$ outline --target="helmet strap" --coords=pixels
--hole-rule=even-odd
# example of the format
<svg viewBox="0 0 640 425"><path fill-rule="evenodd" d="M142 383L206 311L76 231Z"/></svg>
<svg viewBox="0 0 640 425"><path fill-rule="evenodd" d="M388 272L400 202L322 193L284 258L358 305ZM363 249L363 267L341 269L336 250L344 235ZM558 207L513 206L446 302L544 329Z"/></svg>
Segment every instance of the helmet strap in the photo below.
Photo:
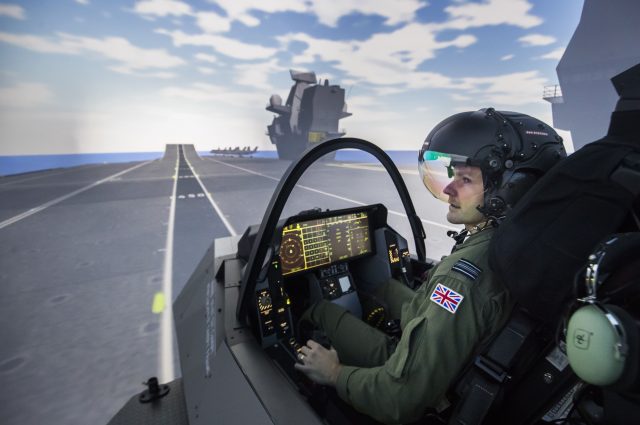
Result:
<svg viewBox="0 0 640 425"><path fill-rule="evenodd" d="M453 231L447 231L447 236L452 237L456 241L456 245L463 243L465 239L469 236L479 233L486 229L490 228L497 227L499 223L496 218L491 217L484 221L474 226L469 230L465 228L459 232Z"/></svg>

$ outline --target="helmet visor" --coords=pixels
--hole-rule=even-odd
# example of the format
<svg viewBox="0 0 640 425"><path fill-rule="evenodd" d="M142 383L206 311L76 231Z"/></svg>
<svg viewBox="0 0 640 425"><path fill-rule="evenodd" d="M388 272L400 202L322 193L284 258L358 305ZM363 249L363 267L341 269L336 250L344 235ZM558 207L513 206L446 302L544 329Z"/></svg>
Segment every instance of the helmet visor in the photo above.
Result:
<svg viewBox="0 0 640 425"><path fill-rule="evenodd" d="M460 155L444 153L426 150L420 153L419 162L419 171L421 179L426 188L437 198L448 203L449 195L444 193L445 188L453 182L456 177L456 171L457 167L467 167L467 157Z"/></svg>

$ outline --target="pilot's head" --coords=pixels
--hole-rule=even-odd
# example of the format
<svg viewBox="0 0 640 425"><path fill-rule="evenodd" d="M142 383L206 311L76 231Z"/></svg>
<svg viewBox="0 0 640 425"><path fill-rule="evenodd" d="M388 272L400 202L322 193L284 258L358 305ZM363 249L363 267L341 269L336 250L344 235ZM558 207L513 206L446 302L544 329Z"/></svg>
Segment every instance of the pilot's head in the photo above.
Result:
<svg viewBox="0 0 640 425"><path fill-rule="evenodd" d="M561 138L551 127L541 121L527 115L515 112L495 111L492 107L476 111L456 114L439 123L428 135L419 154L419 168L421 179L429 191L436 197L449 204L448 221L454 224L463 224L469 229L490 219L499 221L537 180L542 175L566 155Z"/></svg>

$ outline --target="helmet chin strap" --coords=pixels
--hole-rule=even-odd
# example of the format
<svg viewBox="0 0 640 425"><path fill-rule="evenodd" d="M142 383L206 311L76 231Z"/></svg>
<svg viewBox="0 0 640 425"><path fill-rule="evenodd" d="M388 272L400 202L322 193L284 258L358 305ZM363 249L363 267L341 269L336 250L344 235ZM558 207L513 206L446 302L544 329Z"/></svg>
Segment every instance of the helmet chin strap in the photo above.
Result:
<svg viewBox="0 0 640 425"><path fill-rule="evenodd" d="M492 223L494 222L490 219L488 219L478 224L474 226L473 226L469 229L468 230L469 235L472 235L480 232L488 228L493 227Z"/></svg>
<svg viewBox="0 0 640 425"><path fill-rule="evenodd" d="M452 238L456 241L456 245L463 243L466 237L476 234L488 228L497 227L499 223L495 217L489 217L484 221L473 226L469 229L465 228L459 232L453 231L447 231L447 236Z"/></svg>
<svg viewBox="0 0 640 425"><path fill-rule="evenodd" d="M447 231L447 236L453 238L455 241L455 245L458 245L464 242L464 240L467 236L469 232L465 229L463 229L463 230L459 232L451 230Z"/></svg>

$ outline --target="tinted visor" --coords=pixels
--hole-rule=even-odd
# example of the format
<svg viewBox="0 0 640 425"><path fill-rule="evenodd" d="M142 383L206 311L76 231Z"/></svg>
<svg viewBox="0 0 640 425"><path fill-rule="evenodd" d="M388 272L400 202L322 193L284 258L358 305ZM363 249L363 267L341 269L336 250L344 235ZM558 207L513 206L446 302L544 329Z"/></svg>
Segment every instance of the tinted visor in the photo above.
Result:
<svg viewBox="0 0 640 425"><path fill-rule="evenodd" d="M449 196L443 192L447 186L454 181L456 166L466 166L468 158L462 155L450 154L426 150L420 152L419 163L419 171L421 179L426 188L437 198L448 203Z"/></svg>

